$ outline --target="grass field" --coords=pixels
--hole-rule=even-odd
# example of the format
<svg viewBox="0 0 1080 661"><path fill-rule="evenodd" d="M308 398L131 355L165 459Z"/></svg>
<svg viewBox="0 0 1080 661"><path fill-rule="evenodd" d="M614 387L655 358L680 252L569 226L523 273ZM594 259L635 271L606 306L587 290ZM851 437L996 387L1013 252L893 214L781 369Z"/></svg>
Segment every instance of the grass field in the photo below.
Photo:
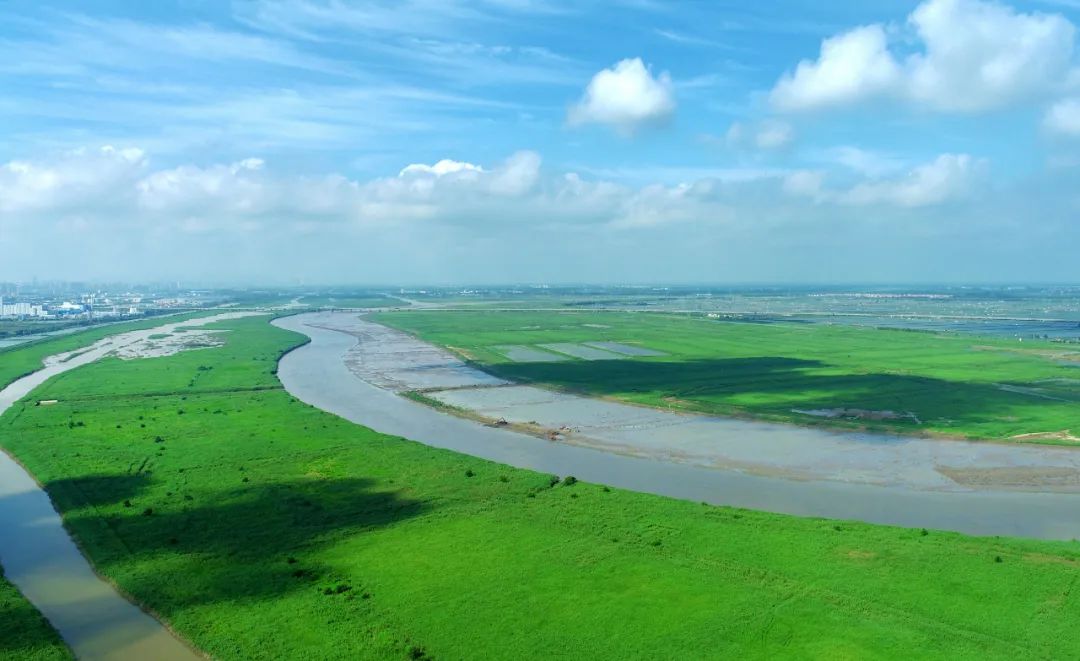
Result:
<svg viewBox="0 0 1080 661"><path fill-rule="evenodd" d="M0 350L0 389L25 375L41 368L43 359L55 354L71 351L86 346L108 336L130 331L156 327L162 325L199 317L211 315L218 312L198 312L178 315L160 316L134 321L101 326L61 336L28 343Z"/></svg>
<svg viewBox="0 0 1080 661"><path fill-rule="evenodd" d="M277 357L302 338L268 325L264 317L217 323L229 329L226 346L136 362L109 359L63 374L32 396L60 400L51 407L18 404L0 419L0 441L44 483L68 526L100 570L216 659L391 658L802 658L1074 658L1080 655L1080 603L1071 597L1080 558L1079 544L965 537L961 535L798 518L709 506L626 492L511 468L372 432L299 403L281 389L274 375Z"/></svg>
<svg viewBox="0 0 1080 661"><path fill-rule="evenodd" d="M23 320L0 320L0 339L38 333L55 331L82 325L86 325L90 322L84 320L59 321Z"/></svg>
<svg viewBox="0 0 1080 661"><path fill-rule="evenodd" d="M41 615L19 592L16 588L5 580L0 569L0 659L15 661L59 661L73 658L70 651L49 624Z"/></svg>
<svg viewBox="0 0 1080 661"><path fill-rule="evenodd" d="M1018 440L1073 444L1080 438L1080 348L1073 345L837 325L732 322L673 315L611 312L437 312L414 311L379 313L376 319L450 348L489 371L509 379L534 382L571 391L660 407L789 422L913 433L936 433L982 439L1004 439L1028 433L1043 436ZM509 362L497 346L616 341L662 351L664 356L616 360L521 363ZM837 418L818 417L793 411L833 411ZM873 420L883 410L903 417Z"/></svg>

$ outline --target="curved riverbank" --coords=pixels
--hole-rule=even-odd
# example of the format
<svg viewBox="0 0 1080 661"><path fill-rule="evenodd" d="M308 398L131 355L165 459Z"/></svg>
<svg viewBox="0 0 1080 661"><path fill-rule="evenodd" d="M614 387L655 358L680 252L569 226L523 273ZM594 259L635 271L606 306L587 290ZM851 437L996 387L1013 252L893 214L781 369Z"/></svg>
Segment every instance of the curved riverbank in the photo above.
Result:
<svg viewBox="0 0 1080 661"><path fill-rule="evenodd" d="M861 520L873 523L951 530L976 535L1006 535L1053 539L1080 538L1080 523L1074 512L1080 497L1066 493L1041 493L977 489L946 492L925 488L820 479L788 479L700 465L617 454L590 447L551 442L505 429L490 427L433 410L361 379L346 364L346 354L356 346L357 338L347 332L321 327L334 319L333 315L306 314L274 320L276 326L308 335L312 342L287 354L280 362L278 375L288 391L305 402L375 430L523 468L565 475L570 474L589 481L677 498L799 515Z"/></svg>
<svg viewBox="0 0 1080 661"><path fill-rule="evenodd" d="M78 658L124 661L132 659L187 660L202 658L173 635L164 625L119 594L113 586L97 575L66 530L48 495L32 476L12 457L0 450L0 562L8 579L49 621ZM159 334L171 333L179 326L193 327L235 317L239 313L228 313L110 336L84 349L47 359L43 368L10 384L0 392L0 414L50 378L106 356L127 351Z"/></svg>

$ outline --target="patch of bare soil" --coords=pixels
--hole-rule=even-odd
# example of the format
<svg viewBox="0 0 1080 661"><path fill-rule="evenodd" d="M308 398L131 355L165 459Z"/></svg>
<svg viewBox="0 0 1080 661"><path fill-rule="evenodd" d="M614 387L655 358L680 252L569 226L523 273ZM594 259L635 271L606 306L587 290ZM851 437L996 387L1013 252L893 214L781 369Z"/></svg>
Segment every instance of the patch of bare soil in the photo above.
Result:
<svg viewBox="0 0 1080 661"><path fill-rule="evenodd" d="M1029 349L1004 347L984 345L973 345L971 348L976 351L993 351L1010 353L1034 356L1054 361L1063 361L1073 363L1080 363L1080 352L1068 350L1038 349Z"/></svg>
<svg viewBox="0 0 1080 661"><path fill-rule="evenodd" d="M115 351L115 355L122 360L127 360L170 356L188 350L224 346L223 331L217 330L200 330L173 331L166 337L152 340L148 338L119 348Z"/></svg>
<svg viewBox="0 0 1080 661"><path fill-rule="evenodd" d="M1070 433L1071 430L1066 430L1047 432L1040 432L1020 434L1009 437L1015 440L1028 440L1033 441L1050 440L1054 440L1074 442L1080 442L1080 438Z"/></svg>
<svg viewBox="0 0 1080 661"><path fill-rule="evenodd" d="M792 412L815 417L820 417L832 419L837 418L846 418L864 420L894 420L909 419L921 425L921 422L913 412L898 412L890 410L872 410L853 408L833 408L831 409L792 409Z"/></svg>
<svg viewBox="0 0 1080 661"><path fill-rule="evenodd" d="M972 487L1018 488L1037 487L1058 490L1080 490L1080 470L1068 467L1040 466L991 467L984 468L950 467L938 466L936 470L961 485Z"/></svg>

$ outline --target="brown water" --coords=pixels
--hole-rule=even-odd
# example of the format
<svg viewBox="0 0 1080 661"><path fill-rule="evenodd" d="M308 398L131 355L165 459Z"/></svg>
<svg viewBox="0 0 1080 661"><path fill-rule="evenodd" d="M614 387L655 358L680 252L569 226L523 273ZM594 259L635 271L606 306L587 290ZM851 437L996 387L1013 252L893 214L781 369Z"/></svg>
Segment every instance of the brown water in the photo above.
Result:
<svg viewBox="0 0 1080 661"><path fill-rule="evenodd" d="M580 445L551 441L454 417L398 396L394 391L409 386L415 376L419 383L445 383L454 388L434 395L474 407L480 397L503 398L491 409L529 422L545 410L526 394L533 408L515 408L512 398L521 386L458 387L449 385L453 375L478 378L462 371L459 362L423 343L424 361L404 359L411 351L404 335L346 313L315 313L280 319L274 325L307 334L313 341L285 356L279 367L279 377L289 392L303 401L379 431L511 465L656 494L785 513L949 530L978 535L1010 535L1057 539L1080 538L1079 495L1067 492L1014 489L984 472L996 468L1037 469L1047 476L1063 450L1030 446L1006 446L873 435L844 435L822 430L702 417L696 418L573 396L546 409L551 420L600 421ZM687 449L704 454L712 447L742 449L744 456L726 461L722 452L688 458ZM949 477L949 469L962 469L991 483L985 487L973 478L961 483ZM941 470L926 457L937 449L949 458ZM382 335L390 339L374 352L364 350L364 344L380 345ZM655 414L674 416L666 426L651 417ZM634 420L646 416L647 424L635 430ZM530 388L548 399L554 394ZM1080 454L1060 455L1076 462ZM380 357L367 364L369 353Z"/></svg>
<svg viewBox="0 0 1080 661"><path fill-rule="evenodd" d="M108 661L174 661L202 658L174 636L161 623L126 599L110 584L98 576L67 533L47 494L24 469L7 454L0 452L0 563L7 577L51 623L78 658ZM46 359L46 367L9 385L0 392L0 414L51 377L146 341L150 335L168 333L178 326L193 327L246 314L230 313L116 335L96 343L87 351Z"/></svg>

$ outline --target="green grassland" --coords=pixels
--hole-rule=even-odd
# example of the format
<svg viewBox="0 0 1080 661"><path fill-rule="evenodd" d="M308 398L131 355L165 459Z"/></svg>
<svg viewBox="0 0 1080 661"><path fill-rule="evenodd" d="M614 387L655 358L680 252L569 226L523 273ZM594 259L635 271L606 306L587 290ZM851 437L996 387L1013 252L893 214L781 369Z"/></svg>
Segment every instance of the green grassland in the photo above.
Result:
<svg viewBox="0 0 1080 661"><path fill-rule="evenodd" d="M375 319L452 349L484 369L510 379L653 406L778 421L912 433L933 433L984 439L1008 439L1016 435L1070 430L1080 437L1080 350L1073 345L838 325L734 322L676 315L612 312L465 312L411 311L378 313ZM633 344L665 352L664 356L602 361L511 363L497 346L610 340ZM870 416L822 419L792 410L855 409L915 414L916 419L871 420ZM1070 442L1066 439L1043 438L1039 442Z"/></svg>
<svg viewBox="0 0 1080 661"><path fill-rule="evenodd" d="M0 569L0 659L15 661L59 661L73 658L70 651L50 625L41 615L20 593L15 587L5 580Z"/></svg>
<svg viewBox="0 0 1080 661"><path fill-rule="evenodd" d="M162 325L214 314L219 312L198 312L186 314L154 317L135 321L104 325L58 337L45 339L11 347L0 350L0 388L5 387L12 382L28 374L41 368L43 359L49 356L82 348L108 336L130 331L152 328Z"/></svg>
<svg viewBox="0 0 1080 661"><path fill-rule="evenodd" d="M387 658L391 659L652 658L1076 658L1080 653L1080 603L1071 597L1080 560L1078 543L970 538L955 534L800 518L711 506L607 488L512 468L373 432L302 404L284 392L275 376L276 359L302 337L271 326L262 317L216 323L229 330L225 346L132 362L109 359L58 376L0 418L0 441L45 485L67 526L100 571L212 657L224 659ZM40 397L61 400L51 407L33 406Z"/></svg>
<svg viewBox="0 0 1080 661"><path fill-rule="evenodd" d="M54 320L46 321L33 319L29 320L0 320L0 339L45 332L55 331L82 325L87 325L91 322L84 319L65 321Z"/></svg>

